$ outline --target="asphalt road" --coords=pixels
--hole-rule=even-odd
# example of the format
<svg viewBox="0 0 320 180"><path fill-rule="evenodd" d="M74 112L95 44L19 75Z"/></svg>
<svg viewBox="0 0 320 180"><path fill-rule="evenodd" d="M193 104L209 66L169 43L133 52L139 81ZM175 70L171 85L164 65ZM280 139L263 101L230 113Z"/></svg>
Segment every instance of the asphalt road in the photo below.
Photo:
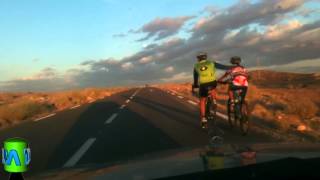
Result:
<svg viewBox="0 0 320 180"><path fill-rule="evenodd" d="M66 168L70 168L81 165L115 163L121 161L125 161L148 154L179 148L202 147L208 144L208 137L207 132L200 128L199 121L199 112L197 103L178 95L155 88L149 87L147 88L137 88L113 95L105 99L99 100L92 103L74 107L37 120L25 122L14 127L0 131L0 141L3 142L6 138L15 137L22 137L29 141L32 152L32 159L30 170L26 175L27 176L33 173L37 173L53 169ZM239 131L229 129L224 119L220 118L218 122L219 127L225 132L224 136L226 143L256 143L275 142L276 140L257 132L251 132L249 136L241 136ZM3 170L1 170L0 178L4 176Z"/></svg>

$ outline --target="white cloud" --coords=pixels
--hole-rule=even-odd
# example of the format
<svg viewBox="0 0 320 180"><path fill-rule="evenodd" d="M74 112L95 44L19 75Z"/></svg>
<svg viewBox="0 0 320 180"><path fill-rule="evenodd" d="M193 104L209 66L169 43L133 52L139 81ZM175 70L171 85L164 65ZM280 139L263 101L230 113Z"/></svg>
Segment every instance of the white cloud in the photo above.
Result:
<svg viewBox="0 0 320 180"><path fill-rule="evenodd" d="M300 21L296 20L292 20L285 24L280 24L272 25L267 27L267 30L265 34L265 38L268 39L276 40L282 36L289 32L297 29L302 27L303 25Z"/></svg>
<svg viewBox="0 0 320 180"><path fill-rule="evenodd" d="M170 73L174 71L174 67L172 66L168 66L170 67L167 67L163 70L166 72Z"/></svg>
<svg viewBox="0 0 320 180"><path fill-rule="evenodd" d="M192 78L192 76L190 72L183 72L176 74L168 78L162 78L161 81L168 82L175 82L180 81L191 80Z"/></svg>
<svg viewBox="0 0 320 180"><path fill-rule="evenodd" d="M151 62L153 60L152 56L147 56L142 58L138 61L142 64L145 64Z"/></svg>
<svg viewBox="0 0 320 180"><path fill-rule="evenodd" d="M255 67L249 68L250 70L265 69L282 71L286 71L300 73L301 73L320 72L320 58L315 58L317 59L307 59L294 62L282 65L275 65L267 66Z"/></svg>
<svg viewBox="0 0 320 180"><path fill-rule="evenodd" d="M44 69L40 72L34 75L30 76L23 77L18 79L19 80L38 80L53 79L57 77L58 76L58 72L55 69L51 68L46 68Z"/></svg>
<svg viewBox="0 0 320 180"><path fill-rule="evenodd" d="M177 33L185 23L187 21L193 18L193 16L182 16L178 17L175 17L157 18L146 24L138 31L140 32L148 34L147 35L139 40L137 41L145 41L150 39L151 38L155 38L155 40L160 40L173 35Z"/></svg>
<svg viewBox="0 0 320 180"><path fill-rule="evenodd" d="M132 68L133 68L133 66L132 62L127 62L125 64L124 62L121 66L124 70L128 70Z"/></svg>

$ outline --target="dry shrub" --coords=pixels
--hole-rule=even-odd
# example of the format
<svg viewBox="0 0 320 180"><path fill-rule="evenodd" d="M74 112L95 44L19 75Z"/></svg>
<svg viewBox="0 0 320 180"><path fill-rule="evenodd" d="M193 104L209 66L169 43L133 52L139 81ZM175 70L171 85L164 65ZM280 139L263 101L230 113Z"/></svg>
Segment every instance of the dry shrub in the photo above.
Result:
<svg viewBox="0 0 320 180"><path fill-rule="evenodd" d="M71 107L75 105L80 105L88 102L88 97L92 101L109 96L112 94L120 92L125 90L128 88L109 88L101 89L90 88L82 90L69 91L50 93L0 93L0 101L2 101L0 108L0 127L5 127L11 124L15 123L38 116L44 113L51 112L57 109L62 110Z"/></svg>
<svg viewBox="0 0 320 180"><path fill-rule="evenodd" d="M316 104L310 99L311 97L308 98L300 96L293 96L286 105L285 110L286 113L291 114L295 114L299 116L300 118L305 119L311 118L315 116L318 111L318 108Z"/></svg>
<svg viewBox="0 0 320 180"><path fill-rule="evenodd" d="M2 121L11 122L21 121L24 120L28 119L32 117L36 114L39 114L48 112L53 109L53 107L47 104L43 103L38 103L33 101L27 100L23 101L21 101L11 104L5 105L0 107L0 119L2 119Z"/></svg>

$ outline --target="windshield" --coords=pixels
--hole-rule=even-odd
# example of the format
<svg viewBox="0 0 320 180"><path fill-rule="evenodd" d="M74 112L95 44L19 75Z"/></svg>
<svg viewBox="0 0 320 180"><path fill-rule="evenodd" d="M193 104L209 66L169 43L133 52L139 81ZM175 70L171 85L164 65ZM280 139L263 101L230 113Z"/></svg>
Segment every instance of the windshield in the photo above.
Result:
<svg viewBox="0 0 320 180"><path fill-rule="evenodd" d="M133 167L126 177L137 178L144 175L150 178L170 176L190 173L204 170L223 169L228 167L228 162L234 166L243 166L286 157L317 157L318 146L320 134L320 5L319 1L289 0L230 0L222 1L196 0L131 1L99 0L78 0L14 1L2 0L0 4L1 33L0 50L0 137L2 152L1 178L20 173L27 179L40 174L74 173L78 170L87 168L104 169L103 175L119 172L118 178L124 169L122 165ZM148 172L141 171L139 176L130 175L139 167L150 168ZM86 178L92 178L98 175L87 174ZM160 161L155 167L151 160ZM227 158L236 157L240 159L234 161ZM171 171L164 171L171 166Z"/></svg>

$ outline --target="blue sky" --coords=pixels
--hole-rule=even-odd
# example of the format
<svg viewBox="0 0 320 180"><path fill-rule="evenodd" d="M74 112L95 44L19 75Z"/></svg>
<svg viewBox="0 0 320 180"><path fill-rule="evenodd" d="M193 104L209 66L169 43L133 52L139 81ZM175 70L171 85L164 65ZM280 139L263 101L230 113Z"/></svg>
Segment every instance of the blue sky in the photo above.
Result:
<svg viewBox="0 0 320 180"><path fill-rule="evenodd" d="M142 43L134 42L142 35L131 35L125 38L114 38L113 34L126 33L131 29L137 29L147 22L152 20L157 17L172 17L196 14L206 6L211 5L225 7L235 2L231 0L227 1L169 0L153 1L143 0L127 1L105 0L27 0L0 0L0 32L1 36L0 47L0 75L2 80L6 80L23 76L27 76L40 70L48 66L61 70L65 70L73 67L86 60L95 59L105 59L111 57L118 59L130 55L139 50L146 42Z"/></svg>
<svg viewBox="0 0 320 180"><path fill-rule="evenodd" d="M17 91L58 90L99 86L107 86L164 82L180 80L189 81L192 77L191 69L194 63L195 55L198 51L205 51L209 52L209 57L227 64L230 56L237 55L244 59L244 65L253 68L257 65L257 58L261 59L261 67L268 69L295 72L320 72L320 2L316 0L210 0L163 0L157 1L137 0L133 1L105 0L0 0L0 91Z"/></svg>

